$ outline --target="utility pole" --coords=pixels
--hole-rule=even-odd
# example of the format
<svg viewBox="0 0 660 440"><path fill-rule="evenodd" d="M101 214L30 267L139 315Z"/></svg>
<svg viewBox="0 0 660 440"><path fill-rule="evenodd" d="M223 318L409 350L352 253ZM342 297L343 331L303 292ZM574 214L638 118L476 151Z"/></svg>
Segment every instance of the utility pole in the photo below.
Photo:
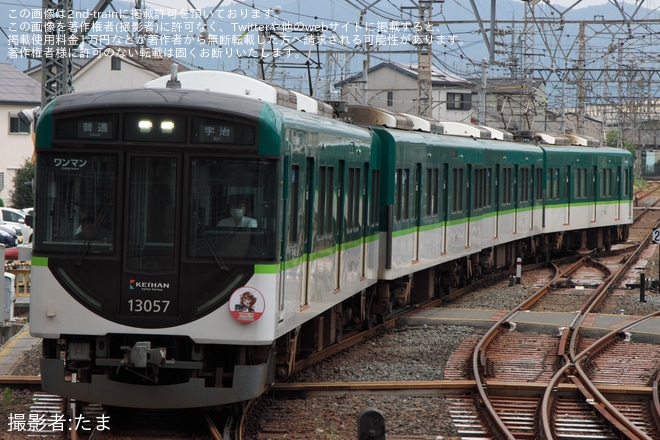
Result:
<svg viewBox="0 0 660 440"><path fill-rule="evenodd" d="M70 93L73 89L72 80L72 62L69 51L71 46L69 42L69 12L71 8L71 0L63 0L57 1L43 0L42 4L43 10L42 43L41 71L42 81L41 107L43 107L55 97L62 94Z"/></svg>
<svg viewBox="0 0 660 440"><path fill-rule="evenodd" d="M41 108L57 96L73 92L72 54L92 27L93 23L101 16L101 12L110 4L111 0L99 0L93 11L88 14L88 18L75 34L71 31L69 20L72 4L72 0L42 0L42 44L41 71L42 83Z"/></svg>
<svg viewBox="0 0 660 440"><path fill-rule="evenodd" d="M488 62L484 57L481 64L481 84L479 92L479 96L480 100L479 105L479 125L487 125L487 98L487 72Z"/></svg>
<svg viewBox="0 0 660 440"><path fill-rule="evenodd" d="M368 73L370 66L370 54L368 46L365 54L365 58L363 61L363 69L362 88L362 92L361 101L362 105L368 105Z"/></svg>
<svg viewBox="0 0 660 440"><path fill-rule="evenodd" d="M418 53L418 88L417 115L424 117L432 117L432 65L431 61L432 55L432 43L433 37L431 29L432 7L434 0L420 0L418 7L419 31L418 35L419 39L417 47Z"/></svg>
<svg viewBox="0 0 660 440"><path fill-rule="evenodd" d="M579 26L579 45L578 54L576 86L577 86L577 98L576 115L577 113L576 130L577 134L584 134L584 127L586 95L585 78L586 56L586 44L585 29L586 25L583 21Z"/></svg>
<svg viewBox="0 0 660 440"><path fill-rule="evenodd" d="M402 9L417 9L417 21L414 27L417 31L417 35L413 45L417 47L418 58L417 69L418 97L417 95L417 114L423 117L432 118L432 110L433 106L432 99L432 45L433 39L432 28L433 24L432 17L434 3L444 3L444 0L418 0L414 7L402 7Z"/></svg>

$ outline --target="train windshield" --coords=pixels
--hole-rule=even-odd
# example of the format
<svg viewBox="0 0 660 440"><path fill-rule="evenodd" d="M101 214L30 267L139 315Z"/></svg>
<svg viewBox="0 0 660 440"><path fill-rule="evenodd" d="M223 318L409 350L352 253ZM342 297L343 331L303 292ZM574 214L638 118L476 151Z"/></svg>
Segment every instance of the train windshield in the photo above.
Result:
<svg viewBox="0 0 660 440"><path fill-rule="evenodd" d="M113 251L115 228L115 202L117 194L118 157L113 155L71 153L62 153L43 155L38 165L38 178L48 183L40 185L45 194L40 195L39 218L39 228L42 228L39 243L43 248L58 251L65 251L70 248L82 255L92 252L97 253L108 253Z"/></svg>
<svg viewBox="0 0 660 440"><path fill-rule="evenodd" d="M276 177L276 163L272 161L198 157L191 160L190 208L189 257L206 259L213 258L222 266L224 259L273 259L276 255L276 245L275 234L278 181Z"/></svg>
<svg viewBox="0 0 660 440"><path fill-rule="evenodd" d="M40 251L68 253L86 260L94 255L121 256L127 269L140 272L152 271L171 272L179 263L179 248L185 260L215 261L222 266L232 260L272 260L277 256L276 223L278 181L276 177L277 162L268 160L213 158L188 155L129 155L123 160L119 154L60 152L44 153L39 156L38 179L49 183L38 197L38 233L36 245ZM118 164L125 161L128 167L122 183ZM116 253L118 244L125 246L124 252ZM125 235L123 240L116 236L121 229ZM124 219L123 228L118 228L116 222ZM190 176L183 182L182 176Z"/></svg>

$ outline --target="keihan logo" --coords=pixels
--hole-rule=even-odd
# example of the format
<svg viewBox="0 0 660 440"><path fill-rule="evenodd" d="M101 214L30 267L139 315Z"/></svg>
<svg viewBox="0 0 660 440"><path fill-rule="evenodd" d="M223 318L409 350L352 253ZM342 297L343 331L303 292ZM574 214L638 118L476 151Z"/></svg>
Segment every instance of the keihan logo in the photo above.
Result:
<svg viewBox="0 0 660 440"><path fill-rule="evenodd" d="M168 283L155 282L145 281L139 281L132 279L129 282L129 290L141 289L142 290L161 290L170 288L170 284Z"/></svg>

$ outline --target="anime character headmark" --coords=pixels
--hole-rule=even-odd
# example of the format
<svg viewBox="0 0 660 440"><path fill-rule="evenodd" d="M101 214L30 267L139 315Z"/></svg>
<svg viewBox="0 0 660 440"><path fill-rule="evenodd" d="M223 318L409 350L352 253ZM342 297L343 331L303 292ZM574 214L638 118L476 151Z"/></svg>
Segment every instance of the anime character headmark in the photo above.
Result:
<svg viewBox="0 0 660 440"><path fill-rule="evenodd" d="M240 301L235 306L235 310L241 312L255 312L254 306L258 300L250 291L246 291L241 294Z"/></svg>

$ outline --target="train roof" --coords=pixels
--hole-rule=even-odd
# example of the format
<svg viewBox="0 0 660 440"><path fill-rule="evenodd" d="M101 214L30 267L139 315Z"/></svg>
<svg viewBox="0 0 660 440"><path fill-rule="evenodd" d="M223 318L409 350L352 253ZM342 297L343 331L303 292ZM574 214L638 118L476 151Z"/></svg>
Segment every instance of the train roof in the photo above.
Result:
<svg viewBox="0 0 660 440"><path fill-rule="evenodd" d="M473 124L451 121L440 121L444 129L444 134L449 135L469 137L480 139L491 139L491 134L487 129Z"/></svg>
<svg viewBox="0 0 660 440"><path fill-rule="evenodd" d="M68 94L59 96L46 107L45 112L58 113L63 111L70 112L89 112L91 108L101 113L106 110L131 109L141 110L166 106L170 108L177 108L183 111L216 112L240 118L263 122L264 114L264 106L269 106L277 115L267 123L278 125L278 121L285 122L287 126L297 126L301 128L313 127L322 131L358 139L370 139L369 130L363 127L353 126L334 119L267 103L254 99L247 99L241 95L212 92L201 90L144 88L142 89L127 89L98 92L85 92Z"/></svg>
<svg viewBox="0 0 660 440"><path fill-rule="evenodd" d="M452 121L437 121L432 119L405 113L396 113L366 105L351 105L339 115L345 121L360 125L426 132L430 133L441 134L480 139L490 139L513 140L513 136L506 131L472 124Z"/></svg>
<svg viewBox="0 0 660 440"><path fill-rule="evenodd" d="M569 139L571 145L581 146L594 147L600 147L600 142L598 139L585 135L566 134L565 136Z"/></svg>
<svg viewBox="0 0 660 440"><path fill-rule="evenodd" d="M51 111L59 111L63 109L67 111L87 111L92 107L101 110L105 108L140 108L160 106L178 107L182 109L208 110L258 119L261 113L264 103L254 100L246 100L234 95L220 94L194 90L158 89L120 89L98 92L87 92L75 93L58 96L47 108Z"/></svg>
<svg viewBox="0 0 660 440"><path fill-rule="evenodd" d="M512 133L508 131L501 129L491 127L487 126L479 126L489 132L489 138L496 140L513 141L514 137Z"/></svg>
<svg viewBox="0 0 660 440"><path fill-rule="evenodd" d="M625 156L633 156L628 150L622 148L606 147L597 147L599 148L570 145L560 146L548 145L539 145L546 153L562 155L569 153L573 153L580 152L584 154L606 155Z"/></svg>
<svg viewBox="0 0 660 440"><path fill-rule="evenodd" d="M402 115L408 118L412 121L413 125L412 130L434 133L439 134L444 134L444 129L441 123L432 119L405 113L402 113Z"/></svg>
<svg viewBox="0 0 660 440"><path fill-rule="evenodd" d="M340 114L340 118L347 122L359 125L372 126L409 130L414 130L414 121L403 114L395 113L386 110L364 105L350 105L345 112Z"/></svg>
<svg viewBox="0 0 660 440"><path fill-rule="evenodd" d="M174 71L168 76L163 76L145 83L145 88L165 88L173 86L188 90L198 90L236 95L262 101L297 110L329 117L333 116L333 110L331 106L312 97L271 84L261 80L233 72L214 70L198 70L178 73Z"/></svg>

